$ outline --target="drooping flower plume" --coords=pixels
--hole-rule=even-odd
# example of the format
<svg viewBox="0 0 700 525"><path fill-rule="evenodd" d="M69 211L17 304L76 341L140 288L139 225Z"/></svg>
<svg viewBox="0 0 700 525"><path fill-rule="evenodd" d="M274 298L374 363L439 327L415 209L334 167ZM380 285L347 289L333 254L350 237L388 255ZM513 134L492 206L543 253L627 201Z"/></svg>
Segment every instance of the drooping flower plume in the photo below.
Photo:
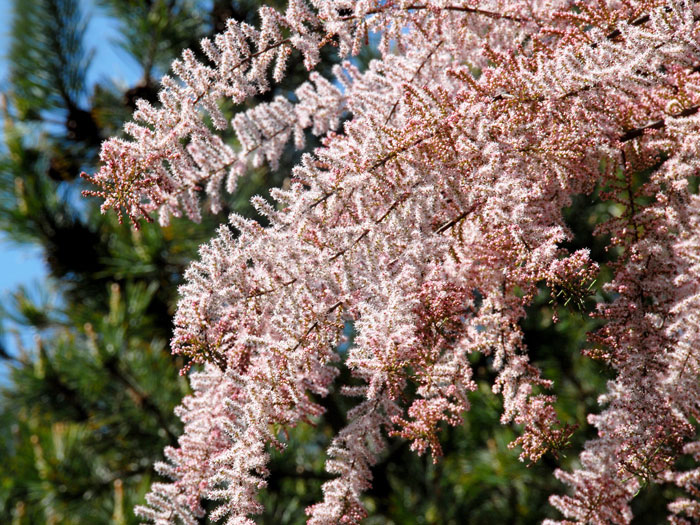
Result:
<svg viewBox="0 0 700 525"><path fill-rule="evenodd" d="M288 141L303 149L305 129L321 137L323 146L305 154L291 174L291 186L272 191L272 201L253 199L268 226L233 215L188 270L175 320L172 350L205 367L190 375L194 392L178 409L186 430L159 470L173 481L155 484L139 514L156 523L197 523L204 499L218 502L212 518L247 524L260 509L255 492L265 485L268 447L284 447L274 429L296 426L320 416L324 409L314 401L335 385L340 360L361 386L342 387L344 394L360 398L328 450L327 470L336 476L324 485L324 500L308 508L309 524L357 523L367 514L360 495L371 486L371 471L391 435L409 440L414 451L440 457L440 424L459 425L468 414L470 393L475 389L469 357L476 352L491 357L497 375L492 389L503 397L503 422L521 424L521 458L533 461L565 444L574 429L558 419L553 406L556 387L529 359L520 324L541 282L569 301L581 301L599 272L587 249L569 253L561 245L573 237L561 214L574 196L604 187L603 196L625 211L597 228L620 252L607 290L612 300L596 309L605 326L591 336L590 356L608 364L616 375L600 399L602 410L588 417L599 433L581 452L581 469L556 474L571 490L550 499L570 523L629 523L630 502L642 484L671 482L688 490L688 497L669 506L676 524L700 517L698 471L674 472L677 457L697 453L696 430L700 404L700 199L689 190L688 179L700 175L700 9L691 1L455 0L389 1L291 0L284 14L262 8L258 28L230 21L225 32L201 44L208 61L200 63L189 50L172 66L176 77L163 79L159 108L142 101L126 131L132 139L113 139L103 144L101 170L92 177L106 209L115 208L136 223L140 217L201 216L200 199L217 211L223 190L231 192L250 165L276 164ZM281 97L236 115L231 122L241 148L226 144L216 132L229 126L218 105L224 98L237 103L269 89L269 78L282 79L289 54L297 49L309 71L317 64L321 47L332 43L346 59L329 80L312 71L291 102ZM379 34L379 57L363 72L350 63L372 34ZM357 337L342 359L338 349L346 323L352 322ZM652 174L640 182L632 178L645 170Z"/></svg>

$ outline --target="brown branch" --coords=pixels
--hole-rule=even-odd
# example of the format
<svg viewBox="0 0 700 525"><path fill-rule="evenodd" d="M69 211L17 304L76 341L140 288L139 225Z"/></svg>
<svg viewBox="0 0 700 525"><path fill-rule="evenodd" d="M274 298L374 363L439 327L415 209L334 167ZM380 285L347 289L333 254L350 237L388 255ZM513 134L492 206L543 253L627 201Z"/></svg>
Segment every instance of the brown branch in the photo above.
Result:
<svg viewBox="0 0 700 525"><path fill-rule="evenodd" d="M386 211L385 213L375 220L375 223L378 224L382 222L398 205L402 203L408 198L409 194L407 194L402 197L395 200ZM415 183L412 188L416 186Z"/></svg>
<svg viewBox="0 0 700 525"><path fill-rule="evenodd" d="M500 19L523 23L529 21L519 17L467 6L445 6L440 10L468 13L480 15L495 19ZM416 10L425 10L430 9L430 6L424 5L411 5L400 9L405 11ZM363 14L362 17L378 14L386 11L386 8L375 8L377 9L372 9ZM341 21L346 21L358 19L361 16L353 15L349 15L340 18Z"/></svg>
<svg viewBox="0 0 700 525"><path fill-rule="evenodd" d="M312 209L326 200L331 196L336 193L337 190L332 190L334 191L324 193L324 195L315 201L309 206L309 210L311 210Z"/></svg>
<svg viewBox="0 0 700 525"><path fill-rule="evenodd" d="M445 42L441 39L438 43L430 52L421 63L411 78L408 83L412 84L419 74L422 69L428 61L441 46ZM385 125L389 122L394 113L397 108L401 98L398 98L393 105L390 112L387 117L385 121Z"/></svg>
<svg viewBox="0 0 700 525"><path fill-rule="evenodd" d="M282 40L273 44L268 45L265 49L262 49L244 58L231 68L230 72L235 71L241 67L259 56L275 49L283 45L291 43L291 38L286 38ZM194 105L198 104L201 99L206 95L206 89L204 92L193 99L192 103Z"/></svg>
<svg viewBox="0 0 700 525"><path fill-rule="evenodd" d="M650 14L641 14L636 18L628 22L630 26L638 26L642 25L650 20ZM622 35L620 29L614 29L606 35L606 39L612 40ZM671 13L672 9L666 5L663 9L665 13ZM593 43L590 47L597 47L597 43ZM692 0L692 3L696 3L700 0Z"/></svg>
<svg viewBox="0 0 700 525"><path fill-rule="evenodd" d="M463 212L458 216L452 219L445 223L436 230L435 233L440 234L446 231L454 226L459 222L465 218L473 211L474 207L473 206L470 210Z"/></svg>
<svg viewBox="0 0 700 525"><path fill-rule="evenodd" d="M297 281L297 277L290 280L291 281L284 282L278 287L268 289L255 292L247 296L246 299L250 299L255 298L271 293L278 291L284 288L293 284Z"/></svg>
<svg viewBox="0 0 700 525"><path fill-rule="evenodd" d="M344 254L348 251L358 243L369 233L370 229L365 229L355 241L349 246L338 252L329 259L329 263L333 261ZM409 195L404 195L404 196L395 200L386 211L386 212L374 221L376 225L377 224L381 223L399 204L403 202L407 199ZM411 187L415 187L415 183L414 185Z"/></svg>
<svg viewBox="0 0 700 525"><path fill-rule="evenodd" d="M642 25L650 20L650 14L643 14L628 22L631 26L638 26ZM559 98L566 99L591 89L595 85L589 85L567 93ZM615 29L606 34L605 38L608 40L613 40L621 35L621 31L619 29ZM492 98L492 101L498 101L509 96L509 93L500 93ZM535 102L544 100L544 97L538 97L531 100L527 100L526 102ZM700 64L691 70L691 73L700 71ZM594 49L598 47L598 42L593 42L589 46ZM666 13L671 11L669 7L664 7ZM692 0L695 4L700 0Z"/></svg>
<svg viewBox="0 0 700 525"><path fill-rule="evenodd" d="M645 23L650 20L650 14L643 14L638 17L630 21L629 24L633 26L639 26ZM618 29L614 29L606 35L606 39L611 40L621 36L621 31ZM599 45L595 42L591 44L591 48L595 48ZM671 9L666 8L667 12Z"/></svg>
<svg viewBox="0 0 700 525"><path fill-rule="evenodd" d="M418 139L413 142L398 149L392 152L383 158L379 160L369 167L366 171L373 171L377 168L380 167L390 160L396 157L400 154L407 151L412 148L418 145L424 141L433 137L437 135L437 131L425 137Z"/></svg>
<svg viewBox="0 0 700 525"><path fill-rule="evenodd" d="M623 133L618 140L623 143L634 139L643 135L646 130L652 129L656 129L656 130L664 128L666 123L664 119L659 119L640 127L631 129ZM697 113L700 109L700 105L696 105L685 109L679 113L672 116L677 118L690 116Z"/></svg>
<svg viewBox="0 0 700 525"><path fill-rule="evenodd" d="M298 349L311 332L317 328L319 323L318 321L315 321L307 330L302 337L298 340L297 344L293 347L291 351L293 352Z"/></svg>
<svg viewBox="0 0 700 525"><path fill-rule="evenodd" d="M292 352L298 349L305 340L310 334L313 331L319 326L319 321L317 320L312 323L312 324L298 341L296 345L292 348ZM325 315L328 315L334 311L343 304L342 301L338 301L328 309L325 313Z"/></svg>
<svg viewBox="0 0 700 525"><path fill-rule="evenodd" d="M332 262L344 254L356 245L369 233L370 229L365 229L358 238L353 241L352 244L336 253L328 259L328 262Z"/></svg>

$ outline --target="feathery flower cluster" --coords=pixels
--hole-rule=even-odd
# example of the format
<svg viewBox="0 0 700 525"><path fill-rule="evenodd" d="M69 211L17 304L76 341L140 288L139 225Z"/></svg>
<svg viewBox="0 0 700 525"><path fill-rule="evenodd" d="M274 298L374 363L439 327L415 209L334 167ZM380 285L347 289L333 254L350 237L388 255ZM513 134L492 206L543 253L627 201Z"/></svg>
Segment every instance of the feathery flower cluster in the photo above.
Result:
<svg viewBox="0 0 700 525"><path fill-rule="evenodd" d="M591 357L604 360L615 372L599 412L588 417L599 433L582 451L580 470L556 473L572 490L550 500L571 523L629 523L630 502L642 484L672 482L690 495L669 505L674 523L689 523L700 516L700 471L674 472L675 461L682 453L698 456L699 444L691 441L700 412L700 199L689 191L688 178L700 175L700 9L690 0L599 1L594 4L572 0L386 0L291 0L285 14L262 8L260 29L231 21L223 34L201 43L209 63L198 62L188 50L172 67L179 79L164 78L159 109L142 102L127 130L134 140L112 139L103 145L101 170L92 177L105 204L134 220L157 212L162 223L184 212L197 221L202 187L216 210L222 185L230 192L249 164L276 163L290 138L302 149L305 128L323 137L323 146L306 155L293 171L291 187L272 191L273 202L253 199L269 227L232 215L231 228L223 227L187 272L176 317L172 351L206 367L190 376L194 393L178 408L186 431L158 469L173 482L154 484L140 515L156 523L196 523L205 498L219 503L211 518L242 524L260 510L255 491L266 483L267 446L284 447L275 430L311 421L324 411L311 397L329 394L341 360L361 386L340 386L343 393L361 398L329 448L327 470L337 476L323 486L324 500L308 509L311 524L358 523L366 514L360 495L371 486L371 471L391 434L411 441L412 449L440 457L439 424L460 425L469 407L469 395L475 388L469 358L475 352L491 357L497 376L492 389L503 397L503 422L521 424L522 459L534 460L564 444L574 430L556 417L552 383L530 362L520 323L541 282L566 299L581 302L599 270L585 249L569 254L561 245L572 236L561 214L573 196L604 186L604 196L625 211L598 228L620 251L608 289L613 300L597 309L605 327L592 336ZM204 111L218 130L229 125L217 106L222 98L237 102L268 89L268 69L278 81L291 50L299 50L312 70L324 44L335 44L343 57L359 52L370 32L380 33L379 57L363 72L346 63L336 68L334 82L312 72L293 102L280 98L237 115L231 122L241 145L237 152L205 124ZM348 320L355 326L354 344L341 356L337 348ZM640 182L634 177L645 170L652 174Z"/></svg>

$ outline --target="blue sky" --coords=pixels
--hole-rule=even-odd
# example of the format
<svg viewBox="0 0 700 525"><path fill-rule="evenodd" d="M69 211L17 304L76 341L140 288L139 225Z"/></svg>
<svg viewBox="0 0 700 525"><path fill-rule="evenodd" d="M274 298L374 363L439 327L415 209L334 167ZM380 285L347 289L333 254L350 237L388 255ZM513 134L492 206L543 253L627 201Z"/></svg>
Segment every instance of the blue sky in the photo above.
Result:
<svg viewBox="0 0 700 525"><path fill-rule="evenodd" d="M104 78L110 78L118 84L131 85L138 81L140 73L135 64L114 42L119 33L114 21L102 16L92 1L86 0L83 3L83 11L90 19L86 40L95 44L95 54L89 74L90 83L95 83ZM0 235L0 296L4 296L19 284L28 284L41 279L46 273L39 251L32 246L18 245L9 242ZM12 16L12 0L0 0L0 87L5 85L7 73L7 62L5 57L9 46L9 33Z"/></svg>
<svg viewBox="0 0 700 525"><path fill-rule="evenodd" d="M10 243L0 235L0 300L4 300L8 293L19 284L26 284L42 277L45 273L44 265L36 248L25 246L20 246ZM6 86L7 66L5 57L9 44L8 32L11 21L11 4L9 0L0 0L0 86Z"/></svg>
<svg viewBox="0 0 700 525"><path fill-rule="evenodd" d="M108 77L118 85L131 86L139 80L140 72L136 64L116 44L115 40L119 34L115 21L102 15L91 0L82 0L83 12L90 20L85 41L94 46L95 55L88 76L91 85ZM0 303L5 302L9 294L20 285L27 285L31 288L39 287L47 272L40 251L37 247L10 243L0 232ZM12 0L0 0L0 92L6 87L7 67L6 55L8 51L10 26L12 21Z"/></svg>

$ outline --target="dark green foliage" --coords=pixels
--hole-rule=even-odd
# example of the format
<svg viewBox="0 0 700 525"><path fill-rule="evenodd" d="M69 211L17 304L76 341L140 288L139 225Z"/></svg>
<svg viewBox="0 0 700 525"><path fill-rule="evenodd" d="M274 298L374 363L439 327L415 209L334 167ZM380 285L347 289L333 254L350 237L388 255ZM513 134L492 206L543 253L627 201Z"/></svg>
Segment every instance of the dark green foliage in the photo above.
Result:
<svg viewBox="0 0 700 525"><path fill-rule="evenodd" d="M84 46L85 22L78 3L64 0L43 0L15 3L12 31L12 43L9 57L12 85L15 96L15 106L21 119L40 120L42 110L60 109L75 110L72 132L84 137L86 132L95 130L80 111L79 105L82 101L90 57Z"/></svg>

